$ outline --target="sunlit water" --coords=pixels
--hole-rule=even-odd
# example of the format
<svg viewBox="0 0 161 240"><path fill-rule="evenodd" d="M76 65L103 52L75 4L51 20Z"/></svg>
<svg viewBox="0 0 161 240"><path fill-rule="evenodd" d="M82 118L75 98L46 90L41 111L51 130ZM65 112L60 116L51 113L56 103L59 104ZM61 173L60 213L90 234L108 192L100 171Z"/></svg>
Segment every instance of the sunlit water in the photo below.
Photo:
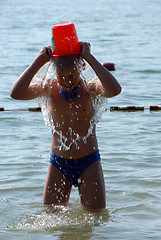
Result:
<svg viewBox="0 0 161 240"><path fill-rule="evenodd" d="M83 1L60 1L56 3L49 0L45 2L41 1L10 1L1 2L0 28L1 32L0 39L1 52L0 59L0 77L1 85L0 98L1 106L8 110L17 109L25 109L29 107L38 105L38 101L16 101L9 98L9 91L16 78L21 74L37 55L42 46L50 44L51 32L50 28L53 23L64 21L74 21L80 41L87 41L91 42L93 54L102 62L114 62L117 70L113 73L122 86L123 90L119 96L108 100L107 111L103 115L97 127L97 133L105 178L106 190L106 199L107 209L99 214L86 212L80 205L77 188L73 188L69 205L64 207L60 206L56 208L46 208L42 206L42 194L47 170L51 136L44 123L42 113L23 111L8 111L0 112L0 148L1 152L0 159L0 239L132 239L160 239L161 231L160 211L161 199L161 153L160 149L161 127L160 111L156 112L149 112L149 105L161 105L160 94L160 81L161 77L160 58L161 43L159 40L161 35L160 24L161 20L159 0L151 1L140 1L136 0L132 2L128 0L114 1ZM110 112L108 107L112 105L145 105L145 111L133 112Z"/></svg>

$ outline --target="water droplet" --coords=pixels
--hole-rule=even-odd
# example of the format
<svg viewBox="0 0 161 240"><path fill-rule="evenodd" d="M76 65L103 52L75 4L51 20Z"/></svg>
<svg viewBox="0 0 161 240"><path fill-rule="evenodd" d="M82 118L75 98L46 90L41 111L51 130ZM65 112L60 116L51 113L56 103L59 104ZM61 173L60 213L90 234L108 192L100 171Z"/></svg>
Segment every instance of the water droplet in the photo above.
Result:
<svg viewBox="0 0 161 240"><path fill-rule="evenodd" d="M81 179L79 177L78 182L79 185L81 183Z"/></svg>

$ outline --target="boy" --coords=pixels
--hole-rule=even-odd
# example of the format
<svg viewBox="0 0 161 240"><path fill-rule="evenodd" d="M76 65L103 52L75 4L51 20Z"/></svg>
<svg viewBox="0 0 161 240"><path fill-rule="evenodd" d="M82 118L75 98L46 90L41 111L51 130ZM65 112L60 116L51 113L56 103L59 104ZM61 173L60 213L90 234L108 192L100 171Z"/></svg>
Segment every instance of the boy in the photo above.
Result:
<svg viewBox="0 0 161 240"><path fill-rule="evenodd" d="M52 134L50 160L44 189L43 200L43 204L64 204L68 202L72 186L78 186L81 202L84 207L89 210L97 210L105 208L106 201L105 198L105 192L104 179L100 161L100 157L97 142L95 125L91 133L87 135L91 120L95 113L93 105L93 99L100 94L108 98L118 95L121 91L120 85L111 73L103 66L96 59L91 53L89 43L84 42L80 44L80 54L78 55L56 57L52 57L52 53L50 46L42 48L38 56L34 61L17 80L10 91L10 96L15 99L24 100L33 99L42 96L47 96L49 99L48 106L48 110L55 124L56 130ZM34 76L43 65L51 59L52 58L56 67L56 80L49 79L43 84L34 84L30 82ZM75 63L83 59L90 65L97 75L98 79L95 83L86 84L81 78L80 71ZM60 135L56 133L61 132L66 140L66 145L71 147L67 149L61 148ZM86 142L80 136L87 136Z"/></svg>

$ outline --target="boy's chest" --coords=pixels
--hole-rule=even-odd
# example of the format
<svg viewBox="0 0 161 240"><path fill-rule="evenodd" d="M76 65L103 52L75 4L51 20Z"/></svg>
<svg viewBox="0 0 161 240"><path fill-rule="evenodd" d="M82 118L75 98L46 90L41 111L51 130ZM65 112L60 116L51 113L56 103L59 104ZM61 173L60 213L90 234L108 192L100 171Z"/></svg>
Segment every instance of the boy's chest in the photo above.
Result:
<svg viewBox="0 0 161 240"><path fill-rule="evenodd" d="M78 94L75 98L71 99L67 99L67 100L61 95L60 94L50 99L49 104L49 111L52 116L53 120L56 122L63 122L63 121L69 124L69 123L74 122L72 123L78 124L82 122L83 121L90 121L94 114L94 109L91 97L89 93L87 92L83 93L85 94Z"/></svg>

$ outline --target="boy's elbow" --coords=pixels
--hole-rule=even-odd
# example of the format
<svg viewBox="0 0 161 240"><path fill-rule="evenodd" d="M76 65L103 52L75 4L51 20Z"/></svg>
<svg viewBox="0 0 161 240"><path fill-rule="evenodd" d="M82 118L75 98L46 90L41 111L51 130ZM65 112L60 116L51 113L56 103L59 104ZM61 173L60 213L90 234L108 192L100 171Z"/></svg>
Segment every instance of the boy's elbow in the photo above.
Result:
<svg viewBox="0 0 161 240"><path fill-rule="evenodd" d="M122 90L121 86L119 85L114 96L116 96L120 94Z"/></svg>
<svg viewBox="0 0 161 240"><path fill-rule="evenodd" d="M105 93L105 94L107 98L111 98L116 96L120 94L122 90L121 86L119 85L117 88L112 90L112 91Z"/></svg>
<svg viewBox="0 0 161 240"><path fill-rule="evenodd" d="M11 89L9 94L11 98L12 98L16 100L23 100L23 96L21 96L21 95L16 93L15 91Z"/></svg>
<svg viewBox="0 0 161 240"><path fill-rule="evenodd" d="M9 96L14 99L15 99L14 93L12 89L11 89L9 93Z"/></svg>
<svg viewBox="0 0 161 240"><path fill-rule="evenodd" d="M9 94L11 98L16 99L18 99L18 96L16 96L15 92L11 89Z"/></svg>

